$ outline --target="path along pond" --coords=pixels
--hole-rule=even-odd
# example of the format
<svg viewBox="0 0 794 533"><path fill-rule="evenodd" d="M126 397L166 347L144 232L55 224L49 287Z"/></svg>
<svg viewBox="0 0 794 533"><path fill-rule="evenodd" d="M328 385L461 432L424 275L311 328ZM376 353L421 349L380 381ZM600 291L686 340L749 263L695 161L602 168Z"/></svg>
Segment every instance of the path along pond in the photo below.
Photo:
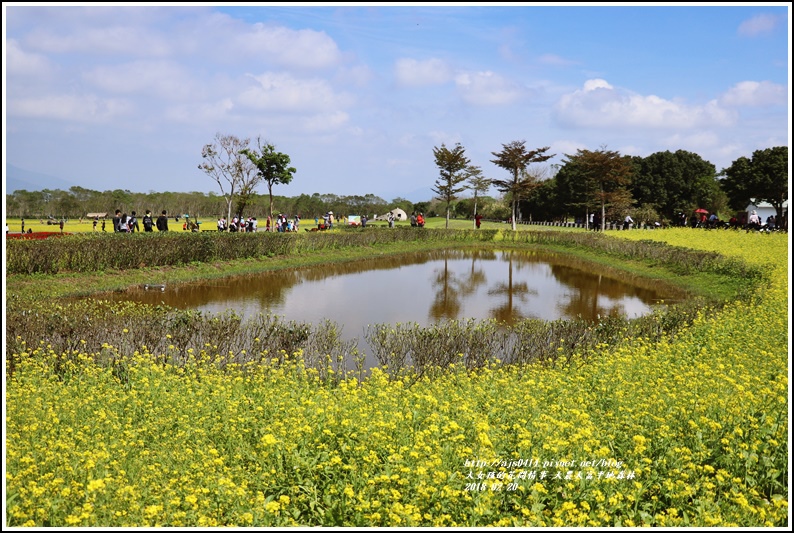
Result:
<svg viewBox="0 0 794 533"><path fill-rule="evenodd" d="M650 313L655 305L684 301L686 293L671 286L558 253L522 250L444 249L438 250L238 276L159 288L135 288L107 295L108 299L219 313L232 309L245 319L261 313L281 316L287 320L317 324L327 319L341 326L344 339L356 339L360 351L368 354L367 367L378 363L371 358L372 351L363 338L369 324L415 323L424 326L455 319L497 320L509 324L525 319L551 320L581 318L594 321L603 316L637 317ZM152 285L160 283L153 278Z"/></svg>

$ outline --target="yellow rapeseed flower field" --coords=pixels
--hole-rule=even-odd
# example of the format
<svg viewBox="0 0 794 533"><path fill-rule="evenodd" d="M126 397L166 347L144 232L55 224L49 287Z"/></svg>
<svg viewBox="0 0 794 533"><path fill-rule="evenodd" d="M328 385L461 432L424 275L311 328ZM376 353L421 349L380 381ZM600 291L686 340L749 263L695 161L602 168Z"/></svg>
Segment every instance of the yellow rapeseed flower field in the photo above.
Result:
<svg viewBox="0 0 794 533"><path fill-rule="evenodd" d="M681 229L616 232L616 238L648 239L735 256L769 268L772 280L750 299L706 311L672 340L653 343L643 338L627 339L620 347L600 346L598 354L557 367L492 365L476 372L455 367L445 374L408 382L375 368L364 381L328 382L298 363L217 367L206 362L211 350L180 367L164 364L164 353L117 353L119 364L99 367L91 353L54 354L45 341L26 348L6 386L6 524L12 526L204 526L691 526L788 526L788 236Z"/></svg>

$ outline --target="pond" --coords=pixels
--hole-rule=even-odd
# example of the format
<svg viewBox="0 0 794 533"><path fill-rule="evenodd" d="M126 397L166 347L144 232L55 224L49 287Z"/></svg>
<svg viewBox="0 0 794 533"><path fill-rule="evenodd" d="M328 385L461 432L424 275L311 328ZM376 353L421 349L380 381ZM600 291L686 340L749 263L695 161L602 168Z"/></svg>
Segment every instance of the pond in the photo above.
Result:
<svg viewBox="0 0 794 533"><path fill-rule="evenodd" d="M378 323L416 323L425 326L449 319L495 319L509 324L528 318L547 320L582 318L595 321L600 316L616 315L635 318L651 312L654 305L679 301L686 297L683 292L648 279L637 277L563 254L523 250L442 249L438 250L269 272L167 287L163 290L134 289L109 295L108 299L129 301L216 313L232 309L244 317L270 313L289 320L318 324L327 318L342 327L344 339L357 339L361 351L372 353L362 340L367 326Z"/></svg>

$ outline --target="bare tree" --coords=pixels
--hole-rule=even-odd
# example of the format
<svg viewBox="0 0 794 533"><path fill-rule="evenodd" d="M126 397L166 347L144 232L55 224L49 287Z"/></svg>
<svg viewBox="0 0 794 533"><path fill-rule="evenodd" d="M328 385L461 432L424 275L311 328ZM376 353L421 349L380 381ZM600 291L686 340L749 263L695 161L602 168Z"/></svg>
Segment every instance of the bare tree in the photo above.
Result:
<svg viewBox="0 0 794 533"><path fill-rule="evenodd" d="M233 135L224 135L217 133L213 143L205 145L202 150L203 162L197 167L216 181L227 204L227 220L231 219L232 206L235 195L240 191L252 191L261 178L258 175L256 167L243 152L248 147L250 139L241 139Z"/></svg>

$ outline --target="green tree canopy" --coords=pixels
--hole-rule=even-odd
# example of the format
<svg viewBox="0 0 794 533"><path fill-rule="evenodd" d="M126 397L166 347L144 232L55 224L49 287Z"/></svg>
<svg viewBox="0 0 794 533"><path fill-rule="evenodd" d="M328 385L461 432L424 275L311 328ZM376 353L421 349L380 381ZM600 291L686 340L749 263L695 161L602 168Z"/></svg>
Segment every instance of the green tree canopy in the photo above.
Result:
<svg viewBox="0 0 794 533"><path fill-rule="evenodd" d="M279 184L285 185L291 182L296 169L289 166L291 161L289 155L275 151L275 146L270 143L264 143L258 138L258 153L249 149L245 149L241 151L256 167L258 176L267 183L270 202L269 215L272 219L273 213L273 197L272 190L274 185Z"/></svg>
<svg viewBox="0 0 794 533"><path fill-rule="evenodd" d="M719 182L728 197L731 207L736 210L743 210L752 202L767 202L774 206L778 221L782 218L783 204L788 198L788 146L783 146L753 151L752 159L741 157L733 162L731 166L723 170L721 175L726 176Z"/></svg>
<svg viewBox="0 0 794 533"><path fill-rule="evenodd" d="M477 204L478 196L482 196L487 193L491 185L491 180L484 176L481 167L473 165L469 165L465 170L468 186L473 192L473 214L476 218L477 212ZM476 221L474 223L476 226Z"/></svg>
<svg viewBox="0 0 794 533"><path fill-rule="evenodd" d="M527 150L525 146L526 141L521 140L503 144L502 152L491 152L497 158L491 162L511 173L511 179L507 180L492 179L492 184L500 191L511 197L512 207L512 229L516 231L516 208L519 200L534 188L540 185L534 174L527 172L527 168L531 163L547 161L555 154L546 155L545 153L550 147L545 147L534 150Z"/></svg>
<svg viewBox="0 0 794 533"><path fill-rule="evenodd" d="M654 153L645 158L637 157L632 158L637 169L632 182L631 191L634 198L640 205L650 204L659 213L668 218L672 218L679 212L689 213L700 206L716 212L718 185L716 178L716 170L713 164L703 159L698 154L678 149L675 153L668 151Z"/></svg>
<svg viewBox="0 0 794 533"><path fill-rule="evenodd" d="M568 172L570 182L576 184L574 188L580 190L575 197L582 200L586 205L595 205L601 211L601 229L606 224L607 208L610 208L610 214L614 216L618 215L620 211L627 210L633 201L629 189L634 171L634 166L630 157L622 156L618 151L610 151L603 147L596 151L579 149L575 155L566 155L561 168L557 175L558 180Z"/></svg>
<svg viewBox="0 0 794 533"><path fill-rule="evenodd" d="M433 151L436 165L439 169L440 177L436 180L435 185L431 190L436 194L438 199L445 202L446 206L446 227L449 227L450 203L457 199L457 195L466 189L466 185L461 185L468 177L466 170L471 161L465 156L465 149L458 143L451 151L442 143L440 148L434 147Z"/></svg>

